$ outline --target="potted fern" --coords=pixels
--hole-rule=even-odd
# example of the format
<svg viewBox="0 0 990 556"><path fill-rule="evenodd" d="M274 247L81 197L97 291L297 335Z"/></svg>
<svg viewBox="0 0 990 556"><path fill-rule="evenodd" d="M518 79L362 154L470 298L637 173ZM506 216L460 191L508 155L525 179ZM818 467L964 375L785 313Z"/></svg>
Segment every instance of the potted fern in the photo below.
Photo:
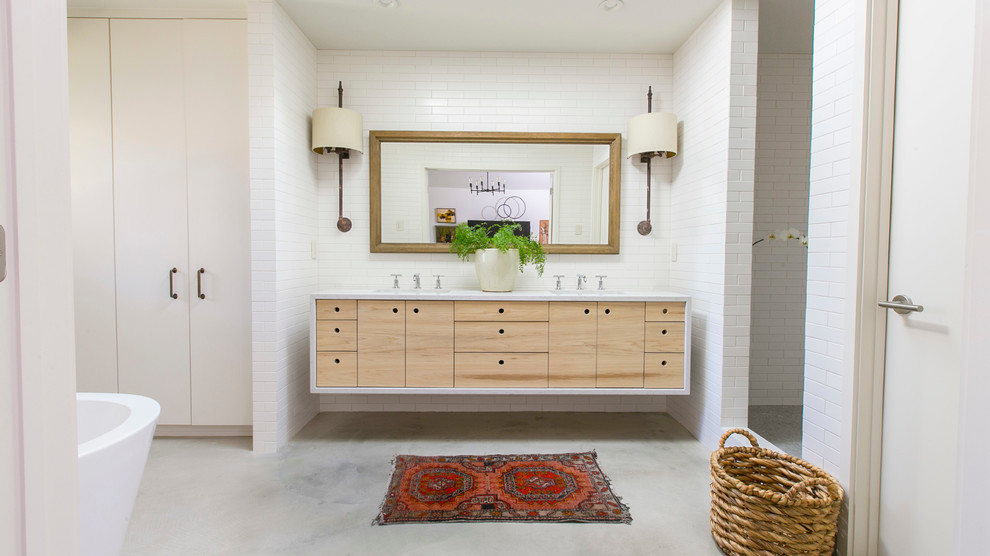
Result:
<svg viewBox="0 0 990 556"><path fill-rule="evenodd" d="M521 228L519 224L505 220L492 235L490 231L493 226L482 224L471 226L463 222L457 226L450 249L461 259L467 261L471 255L475 255L475 265L478 278L482 291L512 291L517 271L521 273L527 264L535 265L539 276L543 274L546 257L541 244L529 237L515 234Z"/></svg>

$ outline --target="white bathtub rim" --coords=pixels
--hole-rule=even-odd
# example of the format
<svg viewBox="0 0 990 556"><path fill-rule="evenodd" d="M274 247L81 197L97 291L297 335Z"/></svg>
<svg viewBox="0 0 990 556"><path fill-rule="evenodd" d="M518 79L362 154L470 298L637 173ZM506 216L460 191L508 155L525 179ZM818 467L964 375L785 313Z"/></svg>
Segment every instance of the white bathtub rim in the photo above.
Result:
<svg viewBox="0 0 990 556"><path fill-rule="evenodd" d="M77 393L77 401L91 401L111 403L127 407L130 411L130 415L120 424L114 428L84 443L78 445L78 457L82 458L125 440L137 434L155 424L161 412L161 405L154 399L139 395L112 393Z"/></svg>

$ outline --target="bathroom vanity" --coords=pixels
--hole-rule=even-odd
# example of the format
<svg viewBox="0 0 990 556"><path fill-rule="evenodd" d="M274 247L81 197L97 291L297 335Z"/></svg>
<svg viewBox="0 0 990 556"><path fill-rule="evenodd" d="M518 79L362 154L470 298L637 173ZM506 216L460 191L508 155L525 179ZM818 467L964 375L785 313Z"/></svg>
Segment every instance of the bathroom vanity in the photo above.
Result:
<svg viewBox="0 0 990 556"><path fill-rule="evenodd" d="M311 295L310 338L311 391L315 393L462 393L645 394L688 394L690 380L690 298L684 295L658 292L549 292L527 291L496 293L465 290L423 290L338 291Z"/></svg>

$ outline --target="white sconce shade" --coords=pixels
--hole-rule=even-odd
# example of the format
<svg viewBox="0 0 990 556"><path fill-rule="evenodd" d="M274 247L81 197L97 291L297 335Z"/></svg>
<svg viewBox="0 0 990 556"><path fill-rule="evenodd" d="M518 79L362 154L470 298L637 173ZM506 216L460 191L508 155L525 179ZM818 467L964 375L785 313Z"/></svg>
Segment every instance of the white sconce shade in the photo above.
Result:
<svg viewBox="0 0 990 556"><path fill-rule="evenodd" d="M361 114L352 110L334 107L322 107L314 110L312 117L312 149L319 154L338 148L351 149L363 154L363 119Z"/></svg>
<svg viewBox="0 0 990 556"><path fill-rule="evenodd" d="M628 121L627 128L627 145L628 151L627 158L646 153L658 153L666 158L671 158L677 154L677 118L675 114L663 112L652 112L635 116Z"/></svg>

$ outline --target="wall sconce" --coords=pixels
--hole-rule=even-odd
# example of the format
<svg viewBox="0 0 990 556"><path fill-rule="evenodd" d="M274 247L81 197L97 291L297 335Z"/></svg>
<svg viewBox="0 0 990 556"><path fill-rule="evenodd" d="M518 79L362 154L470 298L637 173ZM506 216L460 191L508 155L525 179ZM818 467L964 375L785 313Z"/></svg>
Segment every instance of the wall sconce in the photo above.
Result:
<svg viewBox="0 0 990 556"><path fill-rule="evenodd" d="M330 152L338 153L339 177L338 193L339 197L339 214L337 225L338 231L345 232L350 230L352 226L351 220L343 216L343 160L349 158L349 150L354 150L363 154L363 119L360 113L352 110L342 108L342 97L343 93L342 82L338 84L338 107L322 107L314 110L312 116L312 150L320 155Z"/></svg>
<svg viewBox="0 0 990 556"><path fill-rule="evenodd" d="M662 112L652 113L652 86L648 93L648 113L635 116L628 121L627 128L628 153L627 158L639 155L640 161L647 163L647 186L646 219L637 225L637 230L640 235L649 235L653 228L650 220L651 200L651 162L653 157L671 158L677 154L677 119L675 114Z"/></svg>

